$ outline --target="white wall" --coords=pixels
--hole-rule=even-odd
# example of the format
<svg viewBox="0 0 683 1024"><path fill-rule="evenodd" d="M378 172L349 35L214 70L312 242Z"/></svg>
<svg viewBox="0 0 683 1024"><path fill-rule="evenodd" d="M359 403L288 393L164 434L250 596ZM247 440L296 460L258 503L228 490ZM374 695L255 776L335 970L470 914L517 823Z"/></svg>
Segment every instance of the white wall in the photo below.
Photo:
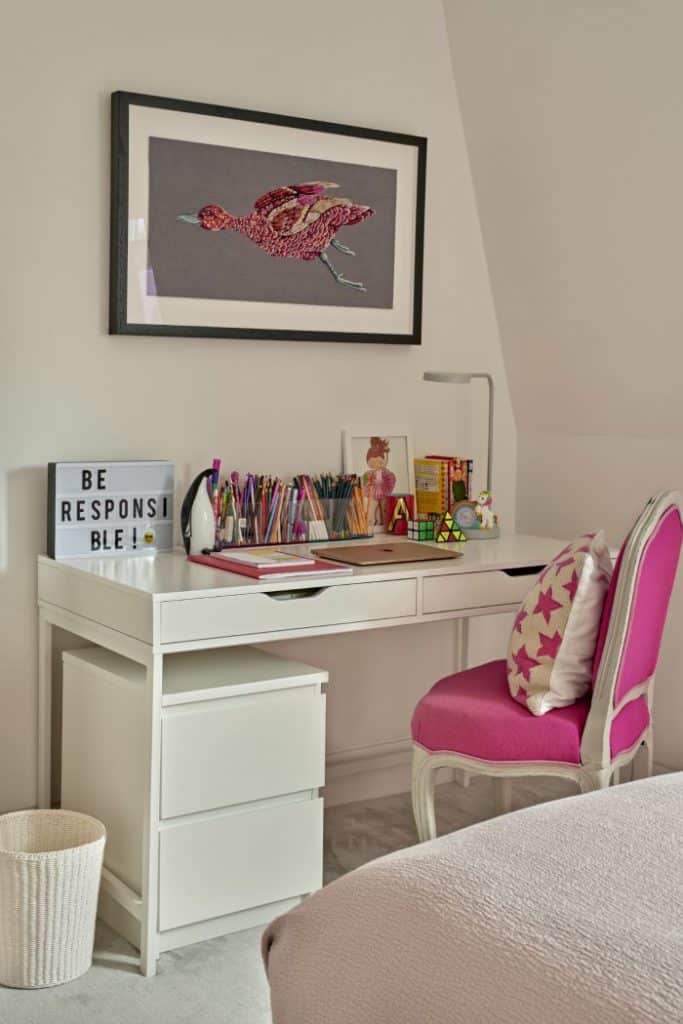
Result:
<svg viewBox="0 0 683 1024"><path fill-rule="evenodd" d="M518 528L567 536L590 527L605 526L611 542L618 544L649 495L660 488L683 487L683 405L680 394L683 365L681 275L683 136L680 130L682 5L674 0L573 0L569 3L528 0L445 0L449 37L519 437ZM657 760L683 769L683 690L681 686L683 587L679 581L670 613L659 672L655 719Z"/></svg>
<svg viewBox="0 0 683 1024"><path fill-rule="evenodd" d="M177 462L180 489L216 453L236 469L284 473L338 469L342 425L404 421L414 430L416 452L443 446L480 453L484 429L480 406L469 416L467 389L450 390L419 382L424 368L473 368L492 371L498 379L497 484L499 510L509 529L514 517L515 434L454 87L440 3L405 0L252 2L154 0L97 4L84 0L38 5L5 0L0 65L3 97L3 213L0 417L0 811L31 804L35 798L36 650L35 555L45 547L45 464L52 459L167 457ZM421 348L107 337L109 94L117 88L424 134L429 137L423 344ZM299 654L331 668L329 748L334 751L404 738L414 700L453 662L453 626L434 625L293 645Z"/></svg>

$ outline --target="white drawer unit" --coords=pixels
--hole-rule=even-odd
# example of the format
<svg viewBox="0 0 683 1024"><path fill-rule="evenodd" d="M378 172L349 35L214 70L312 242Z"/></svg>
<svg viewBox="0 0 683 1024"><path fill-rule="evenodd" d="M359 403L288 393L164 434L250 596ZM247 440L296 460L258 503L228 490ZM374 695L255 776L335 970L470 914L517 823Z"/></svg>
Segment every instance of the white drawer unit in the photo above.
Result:
<svg viewBox="0 0 683 1024"><path fill-rule="evenodd" d="M146 737L145 688L149 682L144 667L98 646L64 653L62 806L92 814L108 828L103 891L128 910L125 927L118 906L114 912L105 898L100 907L105 920L139 945L147 821L153 821L159 853L158 931L165 933L164 949L269 920L284 903L318 888L322 880L322 804L318 790L324 783L325 745L325 698L322 689L328 678L324 671L250 647L166 655L161 706L160 805L148 818L144 802Z"/></svg>
<svg viewBox="0 0 683 1024"><path fill-rule="evenodd" d="M414 616L417 611L417 583L415 579L400 579L354 584L345 584L250 594L165 601L161 606L161 643L177 643L237 636L243 636L337 626L357 622L389 621Z"/></svg>
<svg viewBox="0 0 683 1024"><path fill-rule="evenodd" d="M423 610L425 614L443 613L461 610L491 609L498 606L517 605L522 601L543 566L531 566L528 571L524 570L515 572L495 571L484 573L466 573L443 575L424 579Z"/></svg>
<svg viewBox="0 0 683 1024"><path fill-rule="evenodd" d="M315 890L322 885L322 860L321 856L323 819L321 799L306 799L216 815L200 820L192 820L160 829L160 881L159 926L162 931L268 904Z"/></svg>
<svg viewBox="0 0 683 1024"><path fill-rule="evenodd" d="M145 768L145 733L144 672L141 667L100 648L92 648L82 651L65 653L63 674L61 803L63 807L93 815L105 823L107 831L104 859L104 866L135 891L140 892L142 881L141 847L144 815L142 778Z"/></svg>

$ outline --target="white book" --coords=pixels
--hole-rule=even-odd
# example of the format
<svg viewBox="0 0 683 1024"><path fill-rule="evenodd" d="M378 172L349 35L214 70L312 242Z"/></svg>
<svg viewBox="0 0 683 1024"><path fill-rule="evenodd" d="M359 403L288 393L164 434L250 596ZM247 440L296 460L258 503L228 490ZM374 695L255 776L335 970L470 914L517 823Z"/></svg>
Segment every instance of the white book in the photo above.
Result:
<svg viewBox="0 0 683 1024"><path fill-rule="evenodd" d="M314 564L315 558L295 555L285 551L277 550L271 550L267 548L254 548L247 550L241 550L237 548L229 548L215 554L230 561L242 563L256 569L264 569L308 566Z"/></svg>

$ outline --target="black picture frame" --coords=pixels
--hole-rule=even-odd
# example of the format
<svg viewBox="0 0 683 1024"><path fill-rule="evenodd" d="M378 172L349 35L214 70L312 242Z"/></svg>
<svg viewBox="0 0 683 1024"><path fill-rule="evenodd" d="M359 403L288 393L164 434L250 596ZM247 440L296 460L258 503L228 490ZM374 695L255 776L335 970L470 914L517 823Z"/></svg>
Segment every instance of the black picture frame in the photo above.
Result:
<svg viewBox="0 0 683 1024"><path fill-rule="evenodd" d="M210 104L118 91L111 96L111 211L109 334L185 337L233 338L261 340L345 342L421 345L423 278L423 260L427 139L420 136ZM140 106L339 135L414 147L416 159L412 309L411 325L405 333L379 333L371 331L322 330L300 330L245 327L131 322L128 318L128 251L130 147L129 142L129 118L131 106Z"/></svg>

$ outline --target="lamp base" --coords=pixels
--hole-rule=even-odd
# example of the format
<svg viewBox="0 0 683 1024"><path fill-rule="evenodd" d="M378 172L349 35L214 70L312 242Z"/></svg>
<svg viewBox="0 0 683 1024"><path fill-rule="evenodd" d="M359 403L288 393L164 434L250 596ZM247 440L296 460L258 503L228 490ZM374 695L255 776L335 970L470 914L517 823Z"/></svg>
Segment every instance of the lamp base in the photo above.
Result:
<svg viewBox="0 0 683 1024"><path fill-rule="evenodd" d="M490 540L499 538L500 534L498 524L493 527L488 529L476 528L474 529L464 528L463 531L468 541L473 540Z"/></svg>

